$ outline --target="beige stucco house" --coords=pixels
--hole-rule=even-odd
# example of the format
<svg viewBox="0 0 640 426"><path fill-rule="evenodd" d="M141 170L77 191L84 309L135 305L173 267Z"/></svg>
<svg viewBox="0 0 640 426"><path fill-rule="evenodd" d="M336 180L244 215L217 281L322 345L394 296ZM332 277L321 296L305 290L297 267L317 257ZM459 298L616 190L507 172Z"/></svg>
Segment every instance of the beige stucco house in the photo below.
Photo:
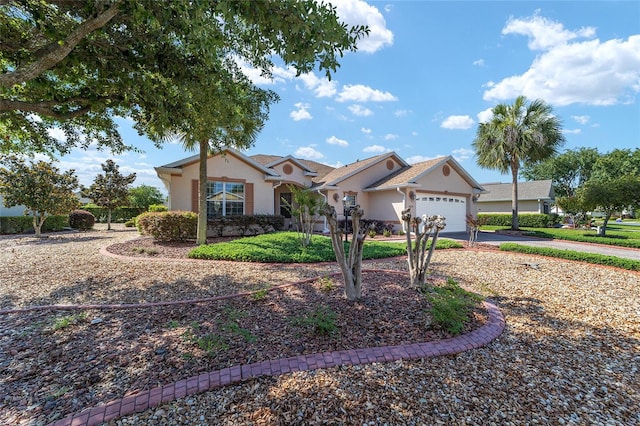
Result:
<svg viewBox="0 0 640 426"><path fill-rule="evenodd" d="M518 182L518 211L520 214L527 213L540 213L547 214L551 212L551 207L555 201L552 180L541 180L537 181ZM478 213L511 213L512 209L511 205L512 201L512 183L488 183L482 185L487 192L480 195L477 202L478 209Z"/></svg>
<svg viewBox="0 0 640 426"><path fill-rule="evenodd" d="M476 214L474 201L484 189L451 157L442 157L411 165L393 151L335 168L312 161L299 159L288 156L256 155L248 156L238 151L230 149L221 154L209 157L207 166L209 183L208 196L208 217L239 214L280 214L288 216L282 199L288 200L291 196L288 185L311 188L316 191L343 217L343 200L350 204L358 204L365 210L365 218L395 223L398 230L401 226L401 210L410 207L414 215L431 214L441 214L447 218L446 232L466 231L466 214ZM156 168L156 172L167 188L170 209L197 211L197 197L199 160L197 155Z"/></svg>

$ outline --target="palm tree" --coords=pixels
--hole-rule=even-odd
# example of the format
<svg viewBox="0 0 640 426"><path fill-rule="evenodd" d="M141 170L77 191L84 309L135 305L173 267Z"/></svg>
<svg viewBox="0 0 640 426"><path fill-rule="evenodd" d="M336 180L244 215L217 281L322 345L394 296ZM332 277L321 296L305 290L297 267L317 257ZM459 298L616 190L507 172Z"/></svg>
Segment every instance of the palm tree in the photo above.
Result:
<svg viewBox="0 0 640 426"><path fill-rule="evenodd" d="M512 105L500 104L493 108L493 117L488 123L480 123L476 137L472 145L475 149L478 165L485 168L498 170L502 173L507 173L510 169L512 177L512 230L518 230L518 188L517 181L519 169L523 162L538 162L546 159L556 154L558 149L565 141L561 127L561 120L552 114L552 108L543 101L539 99L528 104L525 96L519 96Z"/></svg>

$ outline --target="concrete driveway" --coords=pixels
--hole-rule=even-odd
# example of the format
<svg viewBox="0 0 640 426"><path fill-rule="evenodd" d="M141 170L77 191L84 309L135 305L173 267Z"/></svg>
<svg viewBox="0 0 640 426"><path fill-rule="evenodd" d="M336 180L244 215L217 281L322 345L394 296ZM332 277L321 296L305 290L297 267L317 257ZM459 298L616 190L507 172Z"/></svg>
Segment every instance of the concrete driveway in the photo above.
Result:
<svg viewBox="0 0 640 426"><path fill-rule="evenodd" d="M531 246L546 247L607 255L636 260L640 261L640 250L631 248L627 248L597 244L584 243L561 240L554 240L523 236L516 236L501 234L497 234L493 232L479 231L477 242L499 246L500 244L509 242ZM455 233L443 233L440 237L464 241L468 241L468 233L457 232Z"/></svg>

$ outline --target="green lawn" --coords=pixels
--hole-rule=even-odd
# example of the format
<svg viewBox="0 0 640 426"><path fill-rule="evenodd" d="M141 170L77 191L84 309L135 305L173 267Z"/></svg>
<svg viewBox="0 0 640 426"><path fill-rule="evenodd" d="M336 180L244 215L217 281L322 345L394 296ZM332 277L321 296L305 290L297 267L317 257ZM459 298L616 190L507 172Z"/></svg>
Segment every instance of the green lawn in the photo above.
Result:
<svg viewBox="0 0 640 426"><path fill-rule="evenodd" d="M227 260L271 263L306 263L335 261L335 255L329 237L314 235L309 246L305 248L301 246L298 234L294 232L281 232L250 237L246 237L228 242L200 246L189 253L190 258L217 260ZM381 242L366 238L363 253L363 259L371 259L401 256L406 254L406 244L398 242ZM447 248L462 248L462 245L454 241L445 239L439 239L436 248L440 249Z"/></svg>
<svg viewBox="0 0 640 426"><path fill-rule="evenodd" d="M545 238L604 244L623 247L640 248L640 226L623 225L610 222L607 227L606 236L600 237L596 235L596 230L569 229L555 228L520 228L524 231L529 232L531 236ZM496 226L483 226L481 230L496 230L505 229L504 227Z"/></svg>

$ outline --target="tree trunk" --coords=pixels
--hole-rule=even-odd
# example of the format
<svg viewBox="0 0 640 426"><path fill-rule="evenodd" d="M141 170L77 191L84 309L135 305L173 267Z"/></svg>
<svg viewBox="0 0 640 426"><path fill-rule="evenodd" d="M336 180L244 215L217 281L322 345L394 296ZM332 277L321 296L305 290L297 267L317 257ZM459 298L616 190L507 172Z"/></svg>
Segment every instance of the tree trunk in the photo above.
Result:
<svg viewBox="0 0 640 426"><path fill-rule="evenodd" d="M613 212L607 212L604 218L603 224L601 228L600 229L600 233L599 231L598 236L604 237L606 234L606 228L609 220L610 220L612 213Z"/></svg>
<svg viewBox="0 0 640 426"><path fill-rule="evenodd" d="M407 230L407 244L408 264L410 279L410 285L414 288L422 288L425 286L428 269L437 241L439 233L446 225L444 216L416 217L412 219L410 209L402 210L402 219ZM433 230L434 234L431 244L427 252L427 247L430 235ZM412 228L416 239L414 247L410 236ZM420 231L420 225L424 220L424 226L422 231Z"/></svg>
<svg viewBox="0 0 640 426"><path fill-rule="evenodd" d="M199 183L198 206L198 218L196 242L199 246L207 243L207 202L206 198L207 192L207 169L208 151L209 147L208 140L204 139L200 141L199 152Z"/></svg>
<svg viewBox="0 0 640 426"><path fill-rule="evenodd" d="M33 212L33 225L35 233L35 237L39 238L43 237L42 236L41 232L42 226L47 217L43 214L39 215L35 212Z"/></svg>
<svg viewBox="0 0 640 426"><path fill-rule="evenodd" d="M330 235L336 259L342 273L345 286L345 297L350 301L354 301L362 298L362 253L367 231L366 229L360 229L360 219L365 212L357 206L352 211L353 228L352 239L349 249L348 257L345 256L344 245L342 241L342 236L338 226L337 217L334 207L326 205L324 213L330 230Z"/></svg>
<svg viewBox="0 0 640 426"><path fill-rule="evenodd" d="M518 186L517 182L518 172L518 165L512 161L511 165L512 177L512 227L511 225L512 230L519 230L518 211Z"/></svg>
<svg viewBox="0 0 640 426"><path fill-rule="evenodd" d="M111 225L112 209L110 208L108 208L107 217L107 229L108 231L111 230Z"/></svg>

